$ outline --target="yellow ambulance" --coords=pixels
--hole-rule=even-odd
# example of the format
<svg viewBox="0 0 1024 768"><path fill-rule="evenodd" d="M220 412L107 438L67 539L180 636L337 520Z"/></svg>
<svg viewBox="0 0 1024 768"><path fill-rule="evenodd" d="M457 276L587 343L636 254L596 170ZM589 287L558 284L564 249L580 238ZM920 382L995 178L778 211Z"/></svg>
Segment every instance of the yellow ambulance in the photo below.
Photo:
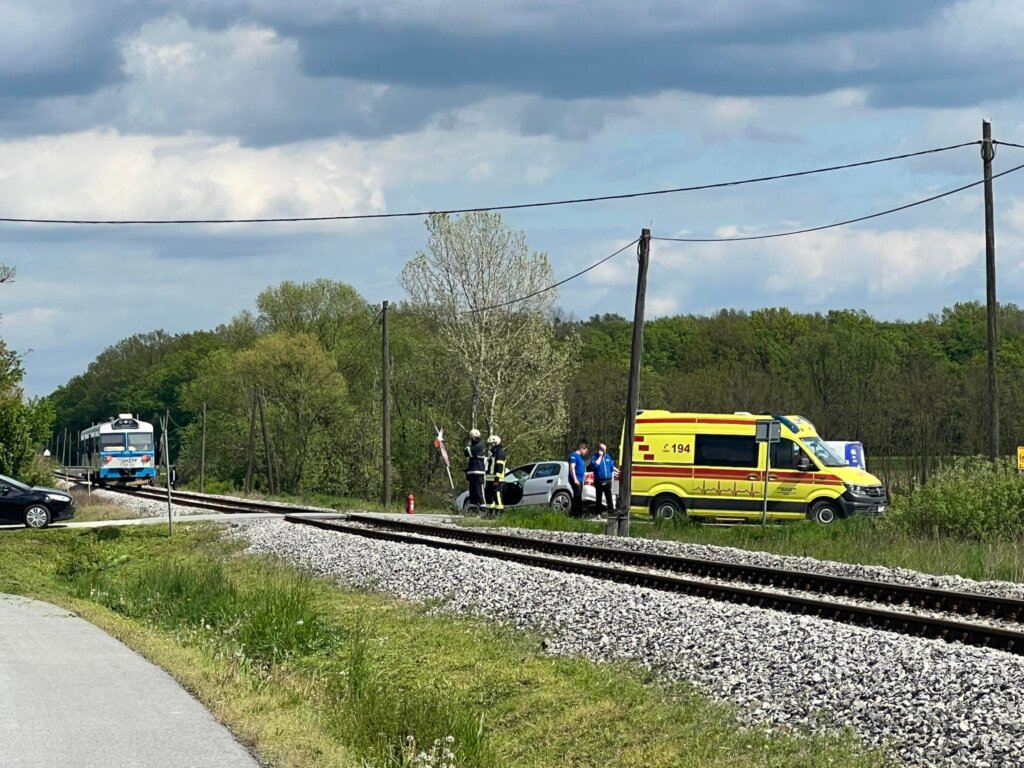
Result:
<svg viewBox="0 0 1024 768"><path fill-rule="evenodd" d="M823 525L857 514L881 515L889 504L887 490L875 476L850 465L817 434L812 423L800 416L761 416L744 413L728 414L675 413L649 410L638 412L632 455L631 510L648 512L656 519L668 519L682 514L704 518L761 519L766 471L768 484L768 519L779 520L808 518ZM755 441L756 422L773 419L781 423L780 440L771 444Z"/></svg>

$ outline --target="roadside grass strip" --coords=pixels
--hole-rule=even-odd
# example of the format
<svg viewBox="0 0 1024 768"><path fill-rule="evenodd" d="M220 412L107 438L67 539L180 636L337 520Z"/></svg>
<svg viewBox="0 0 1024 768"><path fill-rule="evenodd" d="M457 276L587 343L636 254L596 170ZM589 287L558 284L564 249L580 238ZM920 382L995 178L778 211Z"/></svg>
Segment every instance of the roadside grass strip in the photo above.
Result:
<svg viewBox="0 0 1024 768"><path fill-rule="evenodd" d="M541 651L539 638L474 619L432 616L429 609L373 594L345 589L273 559L242 554L243 542L225 540L216 525L192 524L176 528L173 539L154 529L55 530L0 536L0 590L55 602L81 614L168 670L264 761L275 768L325 766L392 767L618 766L641 767L873 768L891 764L884 753L864 750L850 732L833 736L738 726L734 708L710 702L687 687L663 687L651 674L632 667L550 657Z"/></svg>

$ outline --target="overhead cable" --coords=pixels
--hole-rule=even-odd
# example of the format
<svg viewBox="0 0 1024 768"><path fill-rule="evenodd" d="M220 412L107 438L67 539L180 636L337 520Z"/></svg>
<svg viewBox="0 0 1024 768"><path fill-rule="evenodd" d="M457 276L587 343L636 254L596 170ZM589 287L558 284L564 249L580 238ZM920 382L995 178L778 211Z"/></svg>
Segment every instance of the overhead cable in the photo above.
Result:
<svg viewBox="0 0 1024 768"><path fill-rule="evenodd" d="M836 228L885 216L929 203L958 193L985 183L983 179L941 193L903 205L866 215L823 225L801 229L767 234L729 237L680 238L654 237L653 240L673 242L701 243L749 241L771 239L792 236ZM1020 170L1024 168L1023 164L993 175L992 180Z"/></svg>
<svg viewBox="0 0 1024 768"><path fill-rule="evenodd" d="M1013 147L1020 148L1024 149L1024 145L1016 143L996 140L993 140L993 144Z"/></svg>
<svg viewBox="0 0 1024 768"><path fill-rule="evenodd" d="M528 294L505 302L485 307L465 310L456 314L473 314L506 307L519 303L552 290L581 276L610 260L637 243L639 239L635 239L614 252L585 268L551 285Z"/></svg>
<svg viewBox="0 0 1024 768"><path fill-rule="evenodd" d="M538 202L457 208L385 213L318 216L246 218L166 219L72 219L29 217L0 217L0 223L27 223L57 225L104 225L113 226L136 225L189 225L287 223L370 220L404 218L418 218L438 214L454 214L529 209L638 198L723 188L793 178L843 170L944 152L981 143L975 140L958 144L837 165L738 180L656 190Z"/></svg>

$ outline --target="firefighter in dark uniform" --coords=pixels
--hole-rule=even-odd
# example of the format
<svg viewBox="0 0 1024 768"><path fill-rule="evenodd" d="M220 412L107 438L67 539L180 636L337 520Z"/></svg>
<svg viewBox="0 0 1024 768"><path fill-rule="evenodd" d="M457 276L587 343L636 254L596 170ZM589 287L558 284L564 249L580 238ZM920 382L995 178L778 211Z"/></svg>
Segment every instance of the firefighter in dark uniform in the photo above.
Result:
<svg viewBox="0 0 1024 768"><path fill-rule="evenodd" d="M481 439L481 433L476 428L469 431L470 444L465 447L465 454L468 459L467 467L465 472L469 488L468 504L482 507L484 503L485 449Z"/></svg>
<svg viewBox="0 0 1024 768"><path fill-rule="evenodd" d="M501 493L506 471L507 461L507 453L501 444L501 437L492 434L488 439L489 453L487 462L486 483L486 505L492 514L496 515L503 511L502 497Z"/></svg>

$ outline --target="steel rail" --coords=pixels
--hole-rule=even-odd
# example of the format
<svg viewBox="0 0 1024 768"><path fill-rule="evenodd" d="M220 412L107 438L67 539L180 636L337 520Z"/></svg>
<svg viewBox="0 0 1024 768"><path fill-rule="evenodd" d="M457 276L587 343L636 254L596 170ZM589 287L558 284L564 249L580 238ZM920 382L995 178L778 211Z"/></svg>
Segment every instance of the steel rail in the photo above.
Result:
<svg viewBox="0 0 1024 768"><path fill-rule="evenodd" d="M945 590L842 576L631 550L626 548L575 544L531 537L387 519L378 516L350 514L348 520L398 530L430 531L430 535L457 540L470 541L675 572L838 596L863 599L893 605L905 604L913 607L971 616L976 615L1017 621L1024 617L1024 600L975 593Z"/></svg>
<svg viewBox="0 0 1024 768"><path fill-rule="evenodd" d="M925 615L906 613L880 608L843 603L835 603L811 597L759 590L736 585L702 581L661 573L634 570L595 562L583 562L523 551L517 548L500 549L438 537L434 526L404 523L420 529L419 533L390 531L391 525L374 527L365 523L381 519L352 514L346 522L286 515L286 522L378 540L419 545L459 552L654 589L803 615L807 615L899 633L998 649L1024 656L1024 632Z"/></svg>
<svg viewBox="0 0 1024 768"><path fill-rule="evenodd" d="M288 507L238 499L219 497L183 491L173 491L171 497L172 503L179 503L185 506L195 507L228 514L267 513L286 514L307 511L297 507ZM130 496L135 496L165 502L167 498L166 490L146 488L137 489L115 488L106 488L106 490Z"/></svg>

